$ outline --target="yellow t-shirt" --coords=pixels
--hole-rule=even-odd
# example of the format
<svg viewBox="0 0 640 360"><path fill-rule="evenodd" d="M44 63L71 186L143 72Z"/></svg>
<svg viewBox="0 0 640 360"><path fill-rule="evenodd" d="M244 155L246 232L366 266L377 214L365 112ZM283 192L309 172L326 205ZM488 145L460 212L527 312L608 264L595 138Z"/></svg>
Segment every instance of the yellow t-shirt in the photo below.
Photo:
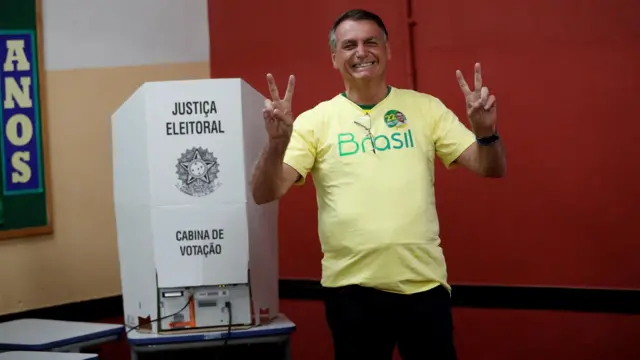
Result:
<svg viewBox="0 0 640 360"><path fill-rule="evenodd" d="M445 260L440 244L439 229L434 192L434 160L437 155L447 167L469 146L475 141L475 137L441 101L430 95L408 90L391 87L386 98L367 111L340 94L300 114L294 123L292 137L283 161L303 175L297 185L303 184L308 173L312 174L317 196L318 212L318 231L323 253L321 282L323 286L332 287L356 284L392 292L408 294L427 290L441 284L449 289ZM376 151L372 151L370 135L375 139Z"/></svg>

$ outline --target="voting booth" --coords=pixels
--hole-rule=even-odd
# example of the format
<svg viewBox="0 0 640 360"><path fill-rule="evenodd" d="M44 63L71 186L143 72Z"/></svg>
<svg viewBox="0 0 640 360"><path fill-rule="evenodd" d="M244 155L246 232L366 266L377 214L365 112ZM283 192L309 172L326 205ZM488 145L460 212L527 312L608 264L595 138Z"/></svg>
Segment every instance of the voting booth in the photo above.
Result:
<svg viewBox="0 0 640 360"><path fill-rule="evenodd" d="M250 184L252 170L267 139L262 114L265 98L242 79L207 79L144 83L111 115L112 134L114 201L123 301L126 325L145 332L160 333L179 330L237 326L253 326L268 322L278 314L278 277L277 202L257 206L251 196Z"/></svg>

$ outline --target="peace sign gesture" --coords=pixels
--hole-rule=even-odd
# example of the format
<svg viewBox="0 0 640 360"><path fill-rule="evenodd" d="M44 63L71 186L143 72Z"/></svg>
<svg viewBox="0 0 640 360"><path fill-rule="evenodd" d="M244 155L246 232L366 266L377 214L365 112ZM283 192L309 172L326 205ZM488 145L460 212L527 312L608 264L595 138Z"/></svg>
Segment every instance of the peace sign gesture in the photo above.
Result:
<svg viewBox="0 0 640 360"><path fill-rule="evenodd" d="M269 137L273 140L289 140L292 132L293 118L291 106L295 83L295 77L292 75L290 76L284 98L280 99L276 84L272 74L267 74L267 80L271 97L271 100L265 99L265 107L263 110L263 116Z"/></svg>
<svg viewBox="0 0 640 360"><path fill-rule="evenodd" d="M494 95L489 95L489 91L487 87L482 87L482 76L480 63L475 63L475 69L474 90L471 91L460 70L456 71L457 80L463 92L465 97L468 117L474 132L479 137L485 137L493 135L495 131L497 119L496 108L496 99Z"/></svg>

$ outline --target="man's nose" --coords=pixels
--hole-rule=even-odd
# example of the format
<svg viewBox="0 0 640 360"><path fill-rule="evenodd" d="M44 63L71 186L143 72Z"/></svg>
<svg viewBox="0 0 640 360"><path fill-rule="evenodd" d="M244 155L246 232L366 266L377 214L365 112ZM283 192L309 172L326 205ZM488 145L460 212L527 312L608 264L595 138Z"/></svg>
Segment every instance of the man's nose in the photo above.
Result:
<svg viewBox="0 0 640 360"><path fill-rule="evenodd" d="M356 56L359 57L366 57L367 53L364 44L360 43L357 47L356 50Z"/></svg>

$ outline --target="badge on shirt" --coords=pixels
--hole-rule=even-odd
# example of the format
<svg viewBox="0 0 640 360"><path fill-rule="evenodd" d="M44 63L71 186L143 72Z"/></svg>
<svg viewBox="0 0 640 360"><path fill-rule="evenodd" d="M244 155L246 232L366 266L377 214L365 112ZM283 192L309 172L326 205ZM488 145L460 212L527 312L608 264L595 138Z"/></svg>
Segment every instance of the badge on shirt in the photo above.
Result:
<svg viewBox="0 0 640 360"><path fill-rule="evenodd" d="M385 113L384 117L384 121L386 125L390 128L399 127L403 127L407 122L405 115L401 112L397 110L390 110Z"/></svg>

